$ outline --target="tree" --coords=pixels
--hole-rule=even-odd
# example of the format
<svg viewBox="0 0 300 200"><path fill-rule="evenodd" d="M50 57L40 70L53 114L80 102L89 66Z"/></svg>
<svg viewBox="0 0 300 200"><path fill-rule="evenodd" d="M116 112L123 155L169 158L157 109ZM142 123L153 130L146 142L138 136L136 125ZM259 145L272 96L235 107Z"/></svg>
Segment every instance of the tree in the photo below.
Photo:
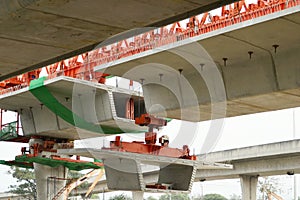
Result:
<svg viewBox="0 0 300 200"><path fill-rule="evenodd" d="M190 200L190 199L187 194L171 194L171 199L169 194L165 194L161 196L160 196L159 200L170 200L168 199L177 200Z"/></svg>
<svg viewBox="0 0 300 200"><path fill-rule="evenodd" d="M121 195L116 195L112 197L109 198L109 200L131 200L131 198L123 194L119 194Z"/></svg>
<svg viewBox="0 0 300 200"><path fill-rule="evenodd" d="M71 182L80 178L85 175L77 171L71 170L69 170L67 178L68 177L70 179L72 179L67 182L68 185ZM77 186L77 189L85 189L89 188L89 184L86 182L82 183L81 185Z"/></svg>
<svg viewBox="0 0 300 200"><path fill-rule="evenodd" d="M16 167L11 167L11 170L8 172L14 176L12 177L17 179L18 185L10 185L9 188L9 192L16 194L22 195L25 198L29 200L37 200L36 187L36 185L34 171L30 169L24 169ZM80 172L70 170L68 174L68 178L75 180L83 176L83 174L79 173ZM81 185L77 188L83 189L86 189L90 186L86 182ZM82 198L84 198L85 194L81 194Z"/></svg>
<svg viewBox="0 0 300 200"><path fill-rule="evenodd" d="M92 194L90 198L91 199L99 199L99 195L95 194Z"/></svg>
<svg viewBox="0 0 300 200"><path fill-rule="evenodd" d="M73 182L74 181L75 181L85 175L77 171L71 170L69 170L68 173L68 179L71 179L66 182L67 185ZM77 186L75 190L71 190L73 191L68 195L78 195L76 194L77 190L84 190L89 188L89 183L87 182L83 182L81 185ZM88 197L88 199L98 199L97 195L90 193ZM85 194L80 194L80 195L82 199L86 199Z"/></svg>
<svg viewBox="0 0 300 200"><path fill-rule="evenodd" d="M276 193L278 192L278 188L280 188L278 184L280 183L280 182L277 177L259 177L258 182L258 189L260 193L259 192L259 196L261 199L265 199L265 196L270 192Z"/></svg>
<svg viewBox="0 0 300 200"><path fill-rule="evenodd" d="M233 194L231 195L229 200L241 200L241 196L239 195Z"/></svg>
<svg viewBox="0 0 300 200"><path fill-rule="evenodd" d="M226 200L228 199L223 196L219 194L206 194L205 196L204 194L203 200Z"/></svg>
<svg viewBox="0 0 300 200"><path fill-rule="evenodd" d="M9 188L10 188L9 192L16 194L20 194L21 195L25 198L29 200L37 200L36 187L35 178L33 170L26 169L22 169L17 167L11 167L11 170L8 172L14 176L12 177L17 179L18 185L10 185Z"/></svg>
<svg viewBox="0 0 300 200"><path fill-rule="evenodd" d="M155 197L151 196L150 196L146 199L149 200L157 200Z"/></svg>
<svg viewBox="0 0 300 200"><path fill-rule="evenodd" d="M200 195L192 198L194 199L192 200L202 200L204 198L200 196Z"/></svg>

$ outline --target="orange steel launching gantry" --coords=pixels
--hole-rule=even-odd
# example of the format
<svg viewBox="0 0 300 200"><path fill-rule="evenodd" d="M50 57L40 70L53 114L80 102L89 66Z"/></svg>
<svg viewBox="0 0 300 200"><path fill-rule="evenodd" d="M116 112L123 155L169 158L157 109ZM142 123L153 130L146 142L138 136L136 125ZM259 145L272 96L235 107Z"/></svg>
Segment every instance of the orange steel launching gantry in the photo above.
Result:
<svg viewBox="0 0 300 200"><path fill-rule="evenodd" d="M183 145L182 149L168 147L169 141L168 136L163 136L159 138L160 145L156 145L157 139L157 133L153 130L167 125L167 120L155 117L151 115L147 114L142 114L141 117L135 118L135 123L141 126L149 126L148 132L145 133L145 142L125 142L121 141L121 136L116 136L115 141L111 141L110 148L103 148L103 149L123 152L127 152L143 154L147 154L161 156L165 156L169 157L187 159L192 160L196 160L196 155L190 155L190 151L187 145Z"/></svg>

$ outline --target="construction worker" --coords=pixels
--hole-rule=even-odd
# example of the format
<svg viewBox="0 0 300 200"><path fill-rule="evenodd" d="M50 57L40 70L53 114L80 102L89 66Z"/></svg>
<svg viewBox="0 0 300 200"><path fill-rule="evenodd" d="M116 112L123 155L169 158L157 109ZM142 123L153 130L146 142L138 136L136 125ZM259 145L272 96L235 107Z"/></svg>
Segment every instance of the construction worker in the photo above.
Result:
<svg viewBox="0 0 300 200"><path fill-rule="evenodd" d="M159 143L162 144L160 145L164 147L168 147L169 143L169 137L166 135L161 136L159 139Z"/></svg>

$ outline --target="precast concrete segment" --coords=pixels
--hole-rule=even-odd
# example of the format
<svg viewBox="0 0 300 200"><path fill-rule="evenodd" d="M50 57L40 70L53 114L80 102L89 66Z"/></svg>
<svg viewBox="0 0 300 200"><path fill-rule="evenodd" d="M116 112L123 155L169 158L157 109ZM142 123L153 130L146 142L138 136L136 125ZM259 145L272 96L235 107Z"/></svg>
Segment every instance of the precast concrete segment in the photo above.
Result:
<svg viewBox="0 0 300 200"><path fill-rule="evenodd" d="M86 148L82 148L78 149L62 149L58 150L58 154L69 155L77 155L87 157L95 158L103 160L106 176L108 189L115 190L145 191L150 192L190 192L194 181L197 169L216 169L231 170L233 166L211 163L206 163L201 161L197 161L163 156L151 155L126 152L121 152L109 150ZM146 176L141 169L141 165L148 166L159 166L159 171L158 176L154 178L156 183L166 186L166 189L151 187L147 187L148 182L145 182L145 177L147 181L150 180L144 176ZM174 174L178 174L175 177Z"/></svg>
<svg viewBox="0 0 300 200"><path fill-rule="evenodd" d="M0 100L2 109L16 111L20 114L23 131L25 136L33 135L37 135L61 138L70 139L78 139L101 136L105 135L105 130L110 134L114 134L122 132L128 132L137 133L146 131L147 127L142 127L134 124L134 120L126 118L125 113L126 111L123 106L130 97L136 101L142 98L137 92L130 90L120 88L116 88L105 85L63 76L59 76L49 80L38 79L33 81L33 85L36 80L39 84L35 89L33 86L24 88L1 95ZM105 129L99 129L103 126Z"/></svg>
<svg viewBox="0 0 300 200"><path fill-rule="evenodd" d="M30 88L29 86L29 91L44 105L50 110L67 122L74 126L97 133L110 134L114 134L123 133L123 131L122 130L118 128L114 128L106 126L98 126L94 124L88 122L66 107L58 101L44 85L45 76L41 78L31 81Z"/></svg>
<svg viewBox="0 0 300 200"><path fill-rule="evenodd" d="M143 189L142 187L143 183L140 180L138 168L138 164L135 160L131 159L121 158L107 158L103 160L105 170L106 178L108 181L108 189L115 190L140 191Z"/></svg>
<svg viewBox="0 0 300 200"><path fill-rule="evenodd" d="M131 159L136 160L142 163L151 165L160 166L166 166L171 163L175 165L177 164L180 165L193 166L199 169L225 169L229 170L233 169L233 166L229 164L216 163L212 162L207 162L202 159L198 160L194 160L182 159L164 156L160 156L149 154L142 154L127 152L121 152L115 151L96 148L77 148L73 149L59 149L57 154L70 155L76 155L93 158L101 159L122 158Z"/></svg>
<svg viewBox="0 0 300 200"><path fill-rule="evenodd" d="M132 195L133 200L142 200L144 195L144 192L138 191L134 191L133 190Z"/></svg>
<svg viewBox="0 0 300 200"><path fill-rule="evenodd" d="M151 109L158 115L191 121L203 121L218 118L229 117L295 107L300 106L299 77L296 72L300 70L298 63L300 62L298 54L300 49L299 42L299 14L300 6L298 6L260 17L187 39L120 59L97 67L94 69L107 73L113 74L137 81L143 80L143 86L146 109ZM222 95L222 87L216 87L217 80L224 88L224 95ZM217 70L220 78L212 73L213 68ZM212 80L214 84L208 84L205 78ZM248 52L253 52L251 59ZM225 65L223 58L228 58ZM275 51L274 45L279 45ZM182 53L190 54L184 57ZM163 75L160 81L159 73ZM183 69L180 74L179 69Z"/></svg>
<svg viewBox="0 0 300 200"><path fill-rule="evenodd" d="M300 173L300 162L298 162L300 158L300 139L296 140L293 140L248 147L234 149L216 152L212 152L204 155L199 155L198 159L208 162L213 161L223 163L230 163L234 166L231 170L209 169L198 169L195 177L195 181L204 181L228 179L234 179L244 177L247 185L247 179L251 178L253 183L257 176L262 176L283 175L295 173L296 174ZM159 178L158 177L159 172L157 170L150 172L144 172L143 176L145 183L152 183ZM102 180L97 185L96 190L100 192L107 184L106 180Z"/></svg>

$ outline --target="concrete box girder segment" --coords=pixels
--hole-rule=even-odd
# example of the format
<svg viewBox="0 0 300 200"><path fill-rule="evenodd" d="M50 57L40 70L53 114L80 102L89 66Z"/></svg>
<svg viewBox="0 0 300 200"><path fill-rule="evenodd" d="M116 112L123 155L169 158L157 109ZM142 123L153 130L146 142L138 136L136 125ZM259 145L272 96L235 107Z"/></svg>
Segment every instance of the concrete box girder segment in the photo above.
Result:
<svg viewBox="0 0 300 200"><path fill-rule="evenodd" d="M95 1L89 0L85 1L73 0L75 1L57 0L52 1L44 0L4 0L0 2L0 15L1 19L0 36L0 80L26 72L30 70L48 65L59 61L91 50L100 43L110 37L121 32L135 28L148 27L160 27L221 6L236 1L234 0L217 0L181 1L165 0L160 2L155 0L145 1L136 1L132 0L120 1L115 0L109 1Z"/></svg>
<svg viewBox="0 0 300 200"><path fill-rule="evenodd" d="M127 152L123 152L94 148L78 148L76 149L59 149L57 153L64 155L76 155L104 160L103 161L106 175L107 185L109 189L116 190L146 191L149 192L189 192L191 191L197 169L216 169L229 170L234 169L232 165L221 164L210 162L211 163L196 160L192 160L177 158L147 154L142 154ZM150 166L153 171L153 166L157 166L159 169L159 175L152 180L151 184L157 183L168 187L166 189L146 187L149 182L146 183L144 177L146 172L142 170L142 166Z"/></svg>
<svg viewBox="0 0 300 200"><path fill-rule="evenodd" d="M299 89L299 72L300 28L298 22L300 18L300 5L278 12L242 22L188 39L179 41L112 62L95 67L95 70L120 76L137 81L143 80L145 103L147 110L161 116L192 121L201 121L225 117L229 117L300 106ZM275 52L274 45L279 45ZM250 59L249 51L253 52Z"/></svg>
<svg viewBox="0 0 300 200"><path fill-rule="evenodd" d="M43 81L43 90L38 89L34 94L34 88L26 87L19 90L8 93L2 95L0 99L1 108L9 110L16 111L20 114L24 136L36 135L60 138L75 139L103 136L106 134L115 134L125 132L143 132L147 129L134 124L134 120L125 118L125 109L119 110L119 104L125 104L128 99L132 98L137 100L142 99L137 93L131 90L116 88L97 83L62 76ZM124 97L118 101L114 101L115 95L120 96Z"/></svg>
<svg viewBox="0 0 300 200"><path fill-rule="evenodd" d="M204 160L209 163L210 162L231 163L234 167L230 170L219 170L218 168L212 169L210 167L204 168L198 168L195 179L195 181L204 181L239 178L245 177L247 182L250 178L250 183L255 183L255 179L259 176L267 176L282 175L295 173L296 174L300 173L300 164L298 161L300 158L300 140L289 140L291 141L286 141L240 148L198 155L198 160ZM144 172L144 179L145 183L154 183L158 178L159 171ZM107 185L107 180L101 180L95 188L95 192L102 192ZM86 156L92 156L91 151L87 151ZM75 155L75 151L83 153L81 150L71 150ZM86 193L82 190L77 192L84 194ZM252 185L251 191L256 186ZM70 150L65 150L66 153ZM247 187L243 188L247 190Z"/></svg>

